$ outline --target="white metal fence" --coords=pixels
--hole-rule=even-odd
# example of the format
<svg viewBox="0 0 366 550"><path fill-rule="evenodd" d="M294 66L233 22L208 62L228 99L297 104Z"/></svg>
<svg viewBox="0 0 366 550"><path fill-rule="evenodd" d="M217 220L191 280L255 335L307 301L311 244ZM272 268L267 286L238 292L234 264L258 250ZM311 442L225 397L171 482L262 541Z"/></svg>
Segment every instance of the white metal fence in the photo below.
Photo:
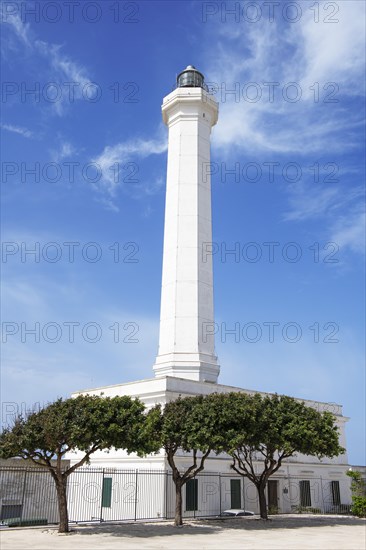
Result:
<svg viewBox="0 0 366 550"><path fill-rule="evenodd" d="M87 467L77 469L68 479L67 489L69 518L71 522L100 522L169 519L174 517L175 501L175 488L170 471L158 470L127 470L107 469ZM29 522L58 523L57 497L54 482L48 471L42 468L0 467L0 521L5 523L14 518L24 523ZM334 480L315 478L308 479L292 477L280 477L271 479L272 485L266 497L270 513L310 512L315 513L349 513L350 507L343 495L347 492L347 480ZM259 509L256 488L249 480L233 474L203 472L196 477L196 481L183 487L183 517L201 517L218 516L225 510L235 506L258 513ZM234 480L241 480L235 484Z"/></svg>

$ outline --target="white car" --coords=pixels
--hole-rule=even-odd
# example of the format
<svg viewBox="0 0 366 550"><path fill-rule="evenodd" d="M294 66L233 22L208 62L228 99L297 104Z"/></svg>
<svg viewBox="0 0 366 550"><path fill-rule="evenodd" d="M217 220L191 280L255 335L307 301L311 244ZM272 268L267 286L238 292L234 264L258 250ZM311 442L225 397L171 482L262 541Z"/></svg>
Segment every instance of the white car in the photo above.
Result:
<svg viewBox="0 0 366 550"><path fill-rule="evenodd" d="M253 516L254 514L254 512L246 510L240 509L229 509L227 510L226 510L221 513L221 517L236 517L249 516Z"/></svg>

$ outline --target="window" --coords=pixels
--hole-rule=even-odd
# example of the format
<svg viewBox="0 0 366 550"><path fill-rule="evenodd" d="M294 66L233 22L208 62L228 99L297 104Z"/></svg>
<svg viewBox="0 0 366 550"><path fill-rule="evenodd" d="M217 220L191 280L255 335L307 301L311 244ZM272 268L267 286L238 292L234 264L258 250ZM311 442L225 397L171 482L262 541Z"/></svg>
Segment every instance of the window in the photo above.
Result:
<svg viewBox="0 0 366 550"><path fill-rule="evenodd" d="M334 506L338 506L341 504L340 495L340 490L339 481L331 481L331 491L333 504Z"/></svg>
<svg viewBox="0 0 366 550"><path fill-rule="evenodd" d="M230 482L231 505L231 509L241 509L241 486L240 479L231 479Z"/></svg>
<svg viewBox="0 0 366 550"><path fill-rule="evenodd" d="M306 507L310 507L311 505L310 481L308 480L303 480L305 481L300 481L300 505Z"/></svg>
<svg viewBox="0 0 366 550"><path fill-rule="evenodd" d="M103 477L102 496L102 507L111 507L112 484L112 478L110 477L105 477L104 479Z"/></svg>
<svg viewBox="0 0 366 550"><path fill-rule="evenodd" d="M196 479L190 479L186 484L186 511L197 511L198 507L198 480Z"/></svg>
<svg viewBox="0 0 366 550"><path fill-rule="evenodd" d="M20 504L6 504L8 505L3 504L1 507L1 511L0 520L5 520L13 518L21 518L22 514L22 505Z"/></svg>

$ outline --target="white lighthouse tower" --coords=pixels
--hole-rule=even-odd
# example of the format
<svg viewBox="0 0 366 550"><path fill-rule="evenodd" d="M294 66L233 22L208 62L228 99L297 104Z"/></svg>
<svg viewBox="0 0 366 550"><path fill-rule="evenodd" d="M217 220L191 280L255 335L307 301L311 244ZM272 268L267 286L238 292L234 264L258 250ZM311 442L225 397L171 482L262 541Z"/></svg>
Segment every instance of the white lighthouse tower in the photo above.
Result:
<svg viewBox="0 0 366 550"><path fill-rule="evenodd" d="M172 376L207 382L217 382L219 368L215 351L213 330L214 322L212 256L205 253L212 242L211 200L211 185L209 172L210 158L210 140L211 128L216 124L218 117L218 103L208 94L202 73L190 65L177 76L177 88L164 98L162 108L163 119L169 130L164 242L159 349L154 367L155 377Z"/></svg>

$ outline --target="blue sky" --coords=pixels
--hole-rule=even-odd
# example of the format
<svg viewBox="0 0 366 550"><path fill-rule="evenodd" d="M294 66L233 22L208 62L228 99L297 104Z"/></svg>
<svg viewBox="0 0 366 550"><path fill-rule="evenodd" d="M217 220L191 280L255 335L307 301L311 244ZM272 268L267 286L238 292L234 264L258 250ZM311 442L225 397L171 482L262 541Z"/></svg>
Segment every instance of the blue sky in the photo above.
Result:
<svg viewBox="0 0 366 550"><path fill-rule="evenodd" d="M177 73L190 63L202 70L220 106L219 121L212 134L212 189L216 329L216 346L221 366L220 383L329 402L343 404L343 414L352 418L347 427L350 462L364 464L364 247L364 3L356 1L282 3L270 12L268 3L222 2L76 2L73 15L64 3L38 2L3 2L2 42L3 224L3 357L2 376L3 422L11 410L22 410L81 389L151 377L158 341L166 163L166 130L161 120L161 99L172 90Z"/></svg>

